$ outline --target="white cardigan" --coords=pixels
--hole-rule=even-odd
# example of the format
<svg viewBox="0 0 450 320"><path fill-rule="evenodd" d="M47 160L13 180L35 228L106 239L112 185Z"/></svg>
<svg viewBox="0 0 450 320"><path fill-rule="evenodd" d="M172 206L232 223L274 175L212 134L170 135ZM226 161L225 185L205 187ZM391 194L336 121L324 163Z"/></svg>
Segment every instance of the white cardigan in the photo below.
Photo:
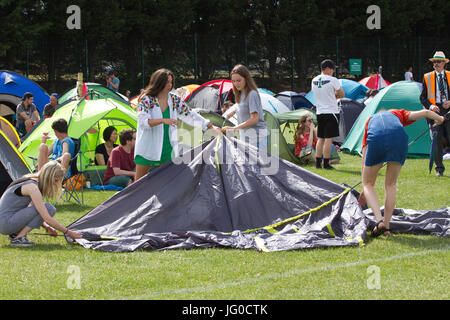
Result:
<svg viewBox="0 0 450 320"><path fill-rule="evenodd" d="M139 155L144 158L151 161L159 161L161 157L164 135L164 124L160 124L152 127L148 124L148 119L159 119L163 118L162 112L156 97L144 96L140 101L138 107L138 119L136 137L135 156ZM182 101L179 97L172 93L168 93L168 106L170 113L170 118L177 120L179 119L192 126L201 127L205 132L210 121L202 117L196 112L192 111L189 106ZM170 125L169 130L169 136L172 149L172 156L178 156L178 135L177 126Z"/></svg>

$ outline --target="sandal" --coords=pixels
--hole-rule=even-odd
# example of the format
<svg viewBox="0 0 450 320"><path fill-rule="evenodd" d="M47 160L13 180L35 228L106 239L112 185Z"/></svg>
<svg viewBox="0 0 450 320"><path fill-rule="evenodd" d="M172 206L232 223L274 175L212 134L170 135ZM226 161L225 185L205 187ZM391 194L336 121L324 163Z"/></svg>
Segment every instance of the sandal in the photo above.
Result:
<svg viewBox="0 0 450 320"><path fill-rule="evenodd" d="M372 231L371 236L375 238L379 236L385 233L388 229L385 228L383 220L379 220L381 221L378 221ZM380 224L383 223L383 226L380 227Z"/></svg>

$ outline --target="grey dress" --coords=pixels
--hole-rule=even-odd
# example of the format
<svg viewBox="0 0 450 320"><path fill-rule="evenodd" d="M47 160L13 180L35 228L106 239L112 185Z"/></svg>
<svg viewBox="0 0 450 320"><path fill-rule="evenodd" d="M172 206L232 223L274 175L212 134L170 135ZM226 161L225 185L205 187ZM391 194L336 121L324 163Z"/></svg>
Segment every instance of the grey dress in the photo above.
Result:
<svg viewBox="0 0 450 320"><path fill-rule="evenodd" d="M259 119L256 125L252 127L240 130L240 138L244 141L261 149L266 150L267 148L267 141L268 133L264 119L264 115L260 97L258 93L254 90L249 92L248 97L247 97L244 92L241 96L241 100L238 106L237 116L239 124L244 122L250 119L250 115L255 112L258 112Z"/></svg>
<svg viewBox="0 0 450 320"><path fill-rule="evenodd" d="M34 206L28 206L31 202L31 197L27 196L19 195L17 193L21 194L21 192L16 190L27 184L38 184L35 180L27 179L22 181L18 180L17 183L10 185L6 190L0 199L0 233L7 235L18 233L21 230L26 226L35 229L39 229L43 222L43 220L39 213ZM45 205L49 214L53 217L56 212L55 207L51 204L47 202Z"/></svg>

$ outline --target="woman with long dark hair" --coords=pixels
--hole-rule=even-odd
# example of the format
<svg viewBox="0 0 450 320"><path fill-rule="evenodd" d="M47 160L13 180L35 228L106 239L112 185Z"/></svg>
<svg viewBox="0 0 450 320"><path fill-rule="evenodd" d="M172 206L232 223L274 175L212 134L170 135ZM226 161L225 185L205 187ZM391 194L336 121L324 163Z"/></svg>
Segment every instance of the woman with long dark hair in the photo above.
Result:
<svg viewBox="0 0 450 320"><path fill-rule="evenodd" d="M177 96L170 91L174 88L174 75L170 70L162 68L156 71L151 75L149 84L142 93L139 98L138 111L138 119L136 143L135 147L136 181L149 172L151 166L158 166L172 160L172 158L178 155L178 136L177 131L178 119L182 120L190 125L201 127L203 131L210 129L218 130L215 126L195 112Z"/></svg>
<svg viewBox="0 0 450 320"><path fill-rule="evenodd" d="M257 86L250 73L247 67L241 64L237 64L230 73L233 86L233 92L238 105L237 109L238 125L233 127L229 126L222 127L222 131L225 135L226 131L239 130L240 134L240 139L258 148L262 151L266 151L268 143L268 133L264 119L263 109Z"/></svg>

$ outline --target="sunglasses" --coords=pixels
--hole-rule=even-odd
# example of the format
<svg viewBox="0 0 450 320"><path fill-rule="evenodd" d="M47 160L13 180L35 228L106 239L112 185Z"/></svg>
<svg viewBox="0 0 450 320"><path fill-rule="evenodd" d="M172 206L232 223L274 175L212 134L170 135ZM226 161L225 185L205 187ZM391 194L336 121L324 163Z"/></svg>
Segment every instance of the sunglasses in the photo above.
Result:
<svg viewBox="0 0 450 320"><path fill-rule="evenodd" d="M434 59L433 64L437 63L446 62L443 60L435 60Z"/></svg>

